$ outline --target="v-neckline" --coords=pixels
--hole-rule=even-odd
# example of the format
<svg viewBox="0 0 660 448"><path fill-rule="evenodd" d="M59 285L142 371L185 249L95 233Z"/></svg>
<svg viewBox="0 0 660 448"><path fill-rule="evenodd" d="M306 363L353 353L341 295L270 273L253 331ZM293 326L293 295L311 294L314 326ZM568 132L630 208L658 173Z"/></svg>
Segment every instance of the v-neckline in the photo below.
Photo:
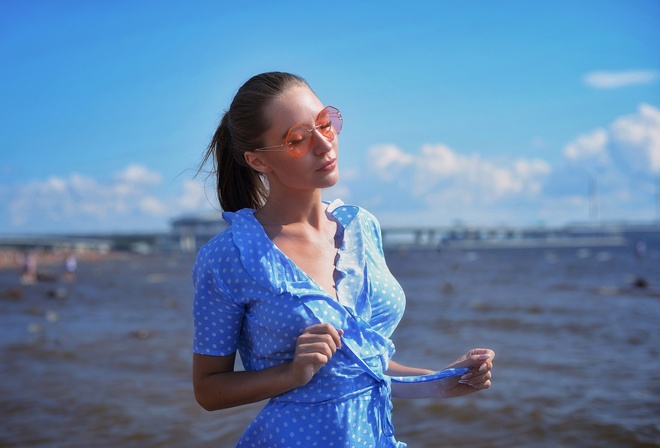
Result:
<svg viewBox="0 0 660 448"><path fill-rule="evenodd" d="M335 244L336 250L333 266L334 296L324 288L312 277L288 256L283 250L278 247L268 235L264 227L252 213L252 217L270 246L272 250L279 254L300 274L311 284L318 290L328 297L337 302L343 304L340 298L339 291L339 283L344 277L338 267L339 263L345 243L343 237L344 233L344 229L342 224L334 215L329 206L327 213L332 219L336 223L337 229L335 238L340 237L340 245Z"/></svg>

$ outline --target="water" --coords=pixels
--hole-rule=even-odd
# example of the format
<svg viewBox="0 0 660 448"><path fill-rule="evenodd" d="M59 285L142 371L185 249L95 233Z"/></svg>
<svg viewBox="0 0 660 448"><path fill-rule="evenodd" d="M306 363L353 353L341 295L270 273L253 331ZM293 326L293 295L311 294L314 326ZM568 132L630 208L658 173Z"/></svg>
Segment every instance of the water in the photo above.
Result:
<svg viewBox="0 0 660 448"><path fill-rule="evenodd" d="M397 437L414 447L660 447L660 244L650 244L644 260L635 259L632 247L543 249L457 250L387 250L388 263L407 293L408 307L394 338L399 362L438 370L472 347L491 347L497 352L492 389L466 397L448 400L395 400L393 413ZM147 447L231 447L264 403L209 413L194 402L190 381L191 318L190 255L164 255L122 255L95 262L80 261L76 284L49 282L18 286L16 270L0 270L0 447ZM649 288L634 288L633 281L640 277L650 282Z"/></svg>

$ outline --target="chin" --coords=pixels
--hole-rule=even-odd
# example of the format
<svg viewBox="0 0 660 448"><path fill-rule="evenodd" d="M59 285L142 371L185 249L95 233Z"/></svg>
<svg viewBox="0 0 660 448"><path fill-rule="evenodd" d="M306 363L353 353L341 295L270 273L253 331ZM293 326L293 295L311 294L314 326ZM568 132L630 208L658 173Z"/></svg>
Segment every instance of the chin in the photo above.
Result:
<svg viewBox="0 0 660 448"><path fill-rule="evenodd" d="M339 179L339 174L338 170L335 170L325 178L325 180L323 188L328 188L334 186L338 183Z"/></svg>

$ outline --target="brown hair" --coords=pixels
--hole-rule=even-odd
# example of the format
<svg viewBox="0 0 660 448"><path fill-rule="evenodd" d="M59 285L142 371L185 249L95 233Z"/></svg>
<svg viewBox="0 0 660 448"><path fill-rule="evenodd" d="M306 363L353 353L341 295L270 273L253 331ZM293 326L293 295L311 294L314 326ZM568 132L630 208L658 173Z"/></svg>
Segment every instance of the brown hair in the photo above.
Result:
<svg viewBox="0 0 660 448"><path fill-rule="evenodd" d="M212 173L216 179L216 189L220 205L224 211L236 211L242 208L261 208L268 195L268 191L262 174L254 170L245 162L243 153L264 146L262 138L270 125L264 115L264 109L272 101L290 88L296 86L310 87L305 80L297 75L281 72L269 72L254 76L239 88L229 108L224 114L206 151L200 167L200 171L209 160L213 161Z"/></svg>

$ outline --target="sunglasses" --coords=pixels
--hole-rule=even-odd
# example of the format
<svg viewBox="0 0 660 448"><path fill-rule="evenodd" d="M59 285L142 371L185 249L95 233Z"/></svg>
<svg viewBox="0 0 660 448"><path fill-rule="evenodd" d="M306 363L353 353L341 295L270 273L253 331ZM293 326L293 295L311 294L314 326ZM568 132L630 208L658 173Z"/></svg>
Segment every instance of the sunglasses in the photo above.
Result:
<svg viewBox="0 0 660 448"><path fill-rule="evenodd" d="M311 146L312 134L316 130L329 142L334 140L335 136L340 134L342 128L343 120L342 116L339 110L332 106L328 106L320 111L315 121L315 126L310 129L308 125L298 124L289 129L283 144L255 149L252 151L281 151L285 150L292 156L298 158L305 156L309 151Z"/></svg>

